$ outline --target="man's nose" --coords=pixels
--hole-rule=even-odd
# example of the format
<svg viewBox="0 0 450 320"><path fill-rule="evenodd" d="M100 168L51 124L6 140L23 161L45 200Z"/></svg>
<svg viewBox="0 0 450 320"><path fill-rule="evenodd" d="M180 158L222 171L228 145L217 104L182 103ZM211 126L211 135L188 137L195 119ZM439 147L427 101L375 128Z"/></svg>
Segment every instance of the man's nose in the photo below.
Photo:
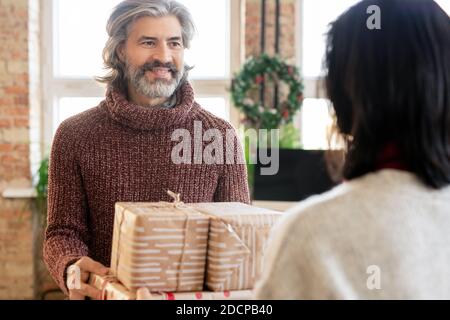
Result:
<svg viewBox="0 0 450 320"><path fill-rule="evenodd" d="M163 63L168 63L172 62L172 56L170 51L167 45L165 43L164 45L160 45L154 53L152 58L155 60L158 60Z"/></svg>

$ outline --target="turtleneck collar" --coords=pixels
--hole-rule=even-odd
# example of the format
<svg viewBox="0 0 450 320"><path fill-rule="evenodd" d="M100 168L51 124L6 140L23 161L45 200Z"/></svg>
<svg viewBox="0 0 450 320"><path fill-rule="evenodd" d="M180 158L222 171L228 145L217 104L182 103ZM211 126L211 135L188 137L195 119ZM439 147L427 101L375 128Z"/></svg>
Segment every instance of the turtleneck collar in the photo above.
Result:
<svg viewBox="0 0 450 320"><path fill-rule="evenodd" d="M114 89L108 89L106 97L101 106L107 111L110 117L124 125L139 130L150 130L161 129L169 127L176 127L186 123L190 115L196 107L194 99L194 92L190 83L186 81L177 91L177 103L173 108L155 107L146 107L135 104L128 101L125 95L119 91Z"/></svg>

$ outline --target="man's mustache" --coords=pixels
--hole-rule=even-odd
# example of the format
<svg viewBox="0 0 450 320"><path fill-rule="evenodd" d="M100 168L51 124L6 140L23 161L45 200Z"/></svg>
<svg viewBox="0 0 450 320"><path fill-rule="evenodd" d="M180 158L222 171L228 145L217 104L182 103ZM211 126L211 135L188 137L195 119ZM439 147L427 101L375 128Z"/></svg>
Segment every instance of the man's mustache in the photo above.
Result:
<svg viewBox="0 0 450 320"><path fill-rule="evenodd" d="M148 71L152 71L156 68L166 68L173 74L179 73L176 67L173 63L163 63L159 61L151 61L153 62L149 62L143 65L139 68L140 72L143 74Z"/></svg>

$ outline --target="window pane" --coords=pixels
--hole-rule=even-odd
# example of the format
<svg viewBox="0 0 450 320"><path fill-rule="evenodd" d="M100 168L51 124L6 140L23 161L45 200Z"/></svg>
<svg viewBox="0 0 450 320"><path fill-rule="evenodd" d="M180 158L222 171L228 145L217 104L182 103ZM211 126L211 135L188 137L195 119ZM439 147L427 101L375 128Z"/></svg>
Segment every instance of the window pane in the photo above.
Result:
<svg viewBox="0 0 450 320"><path fill-rule="evenodd" d="M202 97L200 98L196 98L196 101L206 110L210 112L218 117L228 121L230 120L229 110L227 106L227 102L225 98L217 97Z"/></svg>
<svg viewBox="0 0 450 320"><path fill-rule="evenodd" d="M437 3L441 6L444 11L446 11L446 13L450 15L450 0L436 0Z"/></svg>
<svg viewBox="0 0 450 320"><path fill-rule="evenodd" d="M190 74L191 78L196 79L228 78L230 73L230 19L229 0L180 0L180 2L186 5L192 13L198 32L191 45L191 49L186 51L186 62L194 67Z"/></svg>
<svg viewBox="0 0 450 320"><path fill-rule="evenodd" d="M54 7L55 21L56 25L53 30L55 42L55 75L65 77L83 77L90 78L104 74L103 68L102 51L107 39L106 26L107 20L114 6L121 2L120 0L54 0Z"/></svg>
<svg viewBox="0 0 450 320"><path fill-rule="evenodd" d="M350 7L358 2L358 0L303 0L303 11L302 13L303 25L302 44L303 52L302 70L305 77L316 77L322 75L322 63L325 53L325 33L327 32L329 23L333 22L337 17ZM450 0L436 0L437 3L450 15Z"/></svg>
<svg viewBox="0 0 450 320"><path fill-rule="evenodd" d="M105 98L99 97L65 97L59 99L56 110L54 130L59 126L61 122L75 115L97 106Z"/></svg>
<svg viewBox="0 0 450 320"><path fill-rule="evenodd" d="M53 0L55 6L54 10L56 24L54 28L55 50L55 75L63 77L75 77L90 78L104 74L102 55L102 51L107 39L106 24L112 9L122 0ZM193 0L179 0L188 7L194 18L198 33L191 45L191 49L186 51L185 61L196 67L190 72L191 78L212 79L229 77L230 61L230 25L229 0L211 0L207 1ZM210 14L213 12L220 12L220 14Z"/></svg>
<svg viewBox="0 0 450 320"><path fill-rule="evenodd" d="M308 77L316 77L322 74L322 63L325 52L325 34L328 29L328 24L333 21L342 13L354 4L358 2L357 0L303 0L303 11L302 15L303 23L302 46L303 50L302 52L303 56L302 68L303 76Z"/></svg>
<svg viewBox="0 0 450 320"><path fill-rule="evenodd" d="M324 99L305 99L302 106L301 125L301 133L303 148L315 150L322 149L329 149L328 136L333 123L332 118L329 113L328 100Z"/></svg>

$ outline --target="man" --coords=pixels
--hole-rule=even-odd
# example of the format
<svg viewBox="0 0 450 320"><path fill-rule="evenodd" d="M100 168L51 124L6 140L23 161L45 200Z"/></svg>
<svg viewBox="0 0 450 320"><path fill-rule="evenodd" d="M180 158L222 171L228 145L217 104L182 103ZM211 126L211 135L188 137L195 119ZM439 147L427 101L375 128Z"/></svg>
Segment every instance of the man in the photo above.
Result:
<svg viewBox="0 0 450 320"><path fill-rule="evenodd" d="M172 159L173 148L178 142L171 139L173 132L180 129L193 134L195 124L201 123L203 130L214 129L226 135L232 128L229 124L204 110L194 100L193 89L186 79L189 68L184 63L184 49L188 48L194 32L194 26L191 16L185 7L174 1L154 0L126 0L116 7L108 22L109 39L104 50L105 65L109 68L109 75L98 80L108 85L107 97L99 106L69 119L61 124L55 136L50 159L48 201L48 226L45 237L44 258L50 272L61 288L72 299L97 298L100 292L87 284L90 273L107 274L110 261L114 211L114 203L119 202L145 202L170 201L166 190L171 190L181 194L185 203L235 201L249 203L249 196L245 165L236 163L241 159L242 150L234 134L233 143L235 151L232 157L236 162L223 164L187 163L176 164ZM67 285L67 270L77 270L82 282L73 287Z"/></svg>

